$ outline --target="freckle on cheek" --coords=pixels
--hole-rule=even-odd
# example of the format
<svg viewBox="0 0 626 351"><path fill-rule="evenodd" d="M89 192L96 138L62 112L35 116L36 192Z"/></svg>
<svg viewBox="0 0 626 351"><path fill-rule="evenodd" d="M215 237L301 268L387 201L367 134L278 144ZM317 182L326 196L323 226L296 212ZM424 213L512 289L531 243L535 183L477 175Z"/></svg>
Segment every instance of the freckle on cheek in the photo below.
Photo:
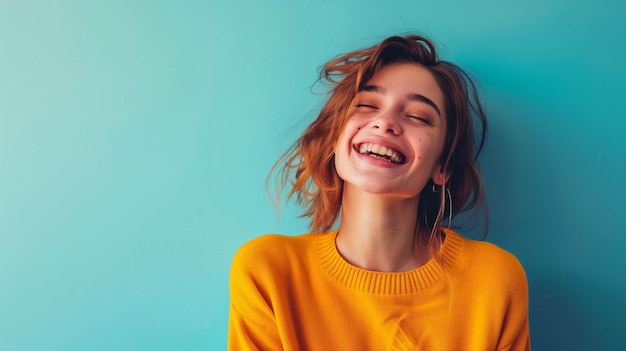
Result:
<svg viewBox="0 0 626 351"><path fill-rule="evenodd" d="M418 159L422 159L422 156L418 156Z"/></svg>

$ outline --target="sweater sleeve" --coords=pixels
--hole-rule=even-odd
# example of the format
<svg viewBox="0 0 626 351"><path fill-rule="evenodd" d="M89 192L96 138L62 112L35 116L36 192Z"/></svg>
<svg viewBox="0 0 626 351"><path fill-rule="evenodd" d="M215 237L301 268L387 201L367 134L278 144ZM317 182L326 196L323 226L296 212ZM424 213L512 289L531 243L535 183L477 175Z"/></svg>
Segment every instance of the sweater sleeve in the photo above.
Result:
<svg viewBox="0 0 626 351"><path fill-rule="evenodd" d="M520 262L512 255L510 255L509 270L509 282L508 286L509 296L509 301L506 313L501 336L498 348L499 351L530 351L530 338L528 312L529 303L528 292L528 284L525 272Z"/></svg>
<svg viewBox="0 0 626 351"><path fill-rule="evenodd" d="M264 249L263 240L256 239L241 247L234 257L231 268L230 277L230 301L228 335L228 350L282 350L282 347L271 304L270 293L267 289L271 287L271 277L268 277L269 270L264 263Z"/></svg>
<svg viewBox="0 0 626 351"><path fill-rule="evenodd" d="M274 325L270 324L264 325L249 319L240 313L231 302L230 309L228 332L228 350L282 350L277 331Z"/></svg>

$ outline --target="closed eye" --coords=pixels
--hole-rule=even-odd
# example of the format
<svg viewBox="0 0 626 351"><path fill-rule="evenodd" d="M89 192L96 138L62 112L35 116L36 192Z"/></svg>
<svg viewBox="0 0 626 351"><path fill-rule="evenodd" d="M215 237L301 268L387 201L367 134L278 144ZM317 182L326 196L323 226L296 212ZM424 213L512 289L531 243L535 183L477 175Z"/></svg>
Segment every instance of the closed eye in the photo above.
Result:
<svg viewBox="0 0 626 351"><path fill-rule="evenodd" d="M428 125L432 125L432 124L428 118L418 116L414 115L408 115L406 116L415 120L423 123Z"/></svg>
<svg viewBox="0 0 626 351"><path fill-rule="evenodd" d="M364 108L379 109L376 106L367 104L359 103L360 104L356 104L355 107L360 108Z"/></svg>

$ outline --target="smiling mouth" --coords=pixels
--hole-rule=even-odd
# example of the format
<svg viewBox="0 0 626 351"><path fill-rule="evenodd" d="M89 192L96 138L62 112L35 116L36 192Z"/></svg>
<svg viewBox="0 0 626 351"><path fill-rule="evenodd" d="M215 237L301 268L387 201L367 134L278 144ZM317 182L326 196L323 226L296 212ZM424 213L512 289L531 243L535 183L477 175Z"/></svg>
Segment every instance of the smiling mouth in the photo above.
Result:
<svg viewBox="0 0 626 351"><path fill-rule="evenodd" d="M398 151L381 145L370 143L363 143L358 147L358 151L360 154L367 155L396 164L401 164L405 163L406 158L403 154Z"/></svg>

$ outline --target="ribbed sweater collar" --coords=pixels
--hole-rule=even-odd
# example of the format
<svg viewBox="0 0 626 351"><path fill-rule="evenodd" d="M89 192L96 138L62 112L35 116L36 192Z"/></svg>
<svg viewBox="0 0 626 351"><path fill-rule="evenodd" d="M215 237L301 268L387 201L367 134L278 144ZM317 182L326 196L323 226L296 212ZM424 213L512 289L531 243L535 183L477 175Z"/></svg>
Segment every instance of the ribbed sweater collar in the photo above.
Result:
<svg viewBox="0 0 626 351"><path fill-rule="evenodd" d="M333 279L347 287L366 293L385 295L400 295L416 293L424 290L432 286L442 279L444 270L452 269L463 249L464 238L450 230L444 229L446 236L439 256L432 259L424 265L414 270L403 272L380 272L367 270L351 265L337 251L335 241L338 231L317 235L316 254L322 267Z"/></svg>

